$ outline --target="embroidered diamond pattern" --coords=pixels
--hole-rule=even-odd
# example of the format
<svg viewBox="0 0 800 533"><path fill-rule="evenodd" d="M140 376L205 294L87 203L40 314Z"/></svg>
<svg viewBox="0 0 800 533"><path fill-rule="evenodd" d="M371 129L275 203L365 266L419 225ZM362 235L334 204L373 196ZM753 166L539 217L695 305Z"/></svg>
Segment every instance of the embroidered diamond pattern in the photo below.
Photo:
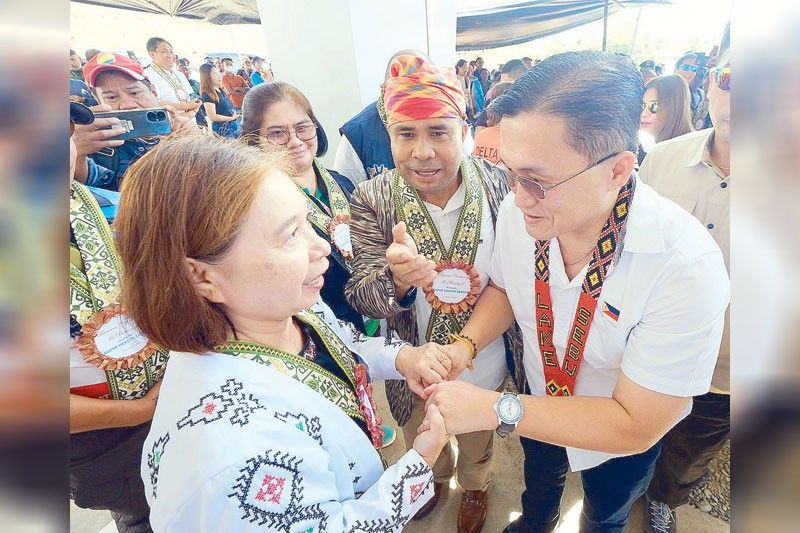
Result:
<svg viewBox="0 0 800 533"><path fill-rule="evenodd" d="M391 515L387 517L356 521L349 531L361 533L384 533L388 531L400 531L410 518L413 509L412 505L424 494L432 493L433 487L433 479L431 469L424 463L407 465L405 471L399 480L391 486L390 494L391 508Z"/></svg>
<svg viewBox="0 0 800 533"><path fill-rule="evenodd" d="M422 492L425 484L421 482L411 485L410 490L410 499L411 503L416 502Z"/></svg>
<svg viewBox="0 0 800 533"><path fill-rule="evenodd" d="M320 504L304 505L304 481L300 469L303 459L285 452L268 450L262 454L247 460L245 466L241 469L228 497L236 500L243 511L242 519L261 526L270 531L278 531L287 533L312 530L325 531L327 524L327 515L322 511Z"/></svg>
<svg viewBox="0 0 800 533"><path fill-rule="evenodd" d="M282 478L269 475L265 475L261 487L256 494L255 499L261 501L267 501L276 504L280 504L280 500L283 493L285 478Z"/></svg>

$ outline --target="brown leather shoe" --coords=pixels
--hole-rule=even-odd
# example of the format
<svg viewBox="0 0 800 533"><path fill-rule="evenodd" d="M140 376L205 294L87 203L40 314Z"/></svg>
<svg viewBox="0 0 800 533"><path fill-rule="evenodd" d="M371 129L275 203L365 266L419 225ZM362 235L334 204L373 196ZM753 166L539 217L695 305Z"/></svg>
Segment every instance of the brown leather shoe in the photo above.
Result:
<svg viewBox="0 0 800 533"><path fill-rule="evenodd" d="M413 518L413 520L419 520L423 518L433 511L437 504L443 491L447 488L447 484L434 482L434 496L421 508L418 511Z"/></svg>
<svg viewBox="0 0 800 533"><path fill-rule="evenodd" d="M458 518L457 533L479 533L483 526L486 518L488 505L488 496L487 491L466 490L462 498Z"/></svg>

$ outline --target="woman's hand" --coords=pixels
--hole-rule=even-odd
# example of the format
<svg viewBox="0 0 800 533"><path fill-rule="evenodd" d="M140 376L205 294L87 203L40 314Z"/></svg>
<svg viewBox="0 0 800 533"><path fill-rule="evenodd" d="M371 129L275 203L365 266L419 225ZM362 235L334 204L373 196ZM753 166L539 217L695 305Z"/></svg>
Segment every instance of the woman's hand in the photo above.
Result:
<svg viewBox="0 0 800 533"><path fill-rule="evenodd" d="M446 433L444 420L436 406L431 405L427 407L426 416L417 431L417 436L413 443L413 447L422 457L432 469L444 445L448 443L450 435Z"/></svg>
<svg viewBox="0 0 800 533"><path fill-rule="evenodd" d="M409 387L414 393L421 397L425 388L432 383L438 383L446 379L451 367L451 362L448 355L441 346L435 343L428 343L419 347L405 346L398 352L395 363L397 370L404 376Z"/></svg>

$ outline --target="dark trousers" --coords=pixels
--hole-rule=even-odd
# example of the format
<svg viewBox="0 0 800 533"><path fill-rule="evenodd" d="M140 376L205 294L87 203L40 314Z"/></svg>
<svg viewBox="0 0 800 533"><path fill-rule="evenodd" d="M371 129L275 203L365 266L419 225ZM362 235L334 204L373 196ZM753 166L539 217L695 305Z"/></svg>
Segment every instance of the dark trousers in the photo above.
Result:
<svg viewBox="0 0 800 533"><path fill-rule="evenodd" d="M149 422L140 426L90 431L70 435L70 496L78 507L99 510L109 510L120 533L152 533L149 521L149 507L146 500L140 469L143 443L151 427Z"/></svg>
<svg viewBox="0 0 800 533"><path fill-rule="evenodd" d="M694 398L692 412L662 438L662 454L657 462L655 472L647 492L648 498L663 502L673 509L688 502L690 492L706 473L709 464L730 437L730 395L708 393Z"/></svg>
<svg viewBox="0 0 800 533"><path fill-rule="evenodd" d="M580 528L581 532L623 532L633 503L643 495L650 481L659 451L659 444L642 453L624 457L615 458L595 467L581 472L584 496ZM566 448L520 437L524 455L525 490L522 495L522 517L505 530L523 533L544 533L554 530L560 517L560 504L569 468Z"/></svg>

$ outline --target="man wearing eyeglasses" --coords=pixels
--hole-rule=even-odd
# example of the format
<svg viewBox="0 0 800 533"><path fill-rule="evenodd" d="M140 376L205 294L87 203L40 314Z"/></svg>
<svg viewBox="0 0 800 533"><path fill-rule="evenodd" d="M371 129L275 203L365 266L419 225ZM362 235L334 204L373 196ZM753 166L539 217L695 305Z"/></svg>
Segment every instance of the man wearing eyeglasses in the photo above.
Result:
<svg viewBox="0 0 800 533"><path fill-rule="evenodd" d="M691 398L708 391L721 338L729 288L722 252L698 221L638 179L634 169L643 85L638 69L626 56L591 51L560 53L541 62L493 104L492 110L501 115L501 156L515 184L500 209L490 279L461 335L472 340L479 351L515 320L522 330L528 394L518 396L479 389L461 381L433 384L427 388L428 402L439 406L451 434L494 429L501 435L518 432L525 456L525 490L522 496L522 516L505 531L551 531L556 527L567 471L581 472L584 492L580 531L623 532L633 503L646 492L659 451L658 440L691 410ZM470 347L453 343L449 349L469 352Z"/></svg>
<svg viewBox="0 0 800 533"><path fill-rule="evenodd" d="M701 61L701 56L705 59L705 57L694 52L685 54L675 62L675 72L684 78L689 86L690 92L690 109L694 112L704 98L704 93L700 86L705 73L705 61Z"/></svg>
<svg viewBox="0 0 800 533"><path fill-rule="evenodd" d="M477 298L488 281L488 270L495 239L494 223L498 206L508 191L504 171L480 159L462 154L462 144L467 134L464 92L452 67L439 67L418 51L397 54L389 66L389 74L384 84L384 101L391 151L396 167L359 184L351 200L351 229L354 252L353 273L344 290L349 303L362 314L387 319L388 327L412 345L456 342L470 344L469 339L454 337L466 321ZM434 497L414 518L421 518L432 511L447 489L454 472L463 490L457 521L457 532L480 532L486 517L494 432L484 431L458 436L458 457L446 446L434 467ZM509 322L503 330L477 353L451 353L452 359L443 364L454 373L449 376L493 392L501 387L511 367L521 370L521 345ZM391 413L403 430L406 444L411 444L425 415L424 400L412 394L403 381L387 381L386 387ZM522 371L514 373L517 386L523 390Z"/></svg>
<svg viewBox="0 0 800 533"><path fill-rule="evenodd" d="M674 201L699 220L721 248L726 265L729 269L730 236L729 231L730 177L730 53L723 51L715 68L711 68L708 97L712 128L690 133L656 145L644 160L640 173L643 180L664 196ZM661 533L675 532L676 525L674 509L689 502L689 493L706 473L709 464L730 437L730 375L729 314L726 314L724 332L710 391L695 398L692 413L666 435L662 443L662 454L658 461L654 476L647 493L647 512L646 531Z"/></svg>

